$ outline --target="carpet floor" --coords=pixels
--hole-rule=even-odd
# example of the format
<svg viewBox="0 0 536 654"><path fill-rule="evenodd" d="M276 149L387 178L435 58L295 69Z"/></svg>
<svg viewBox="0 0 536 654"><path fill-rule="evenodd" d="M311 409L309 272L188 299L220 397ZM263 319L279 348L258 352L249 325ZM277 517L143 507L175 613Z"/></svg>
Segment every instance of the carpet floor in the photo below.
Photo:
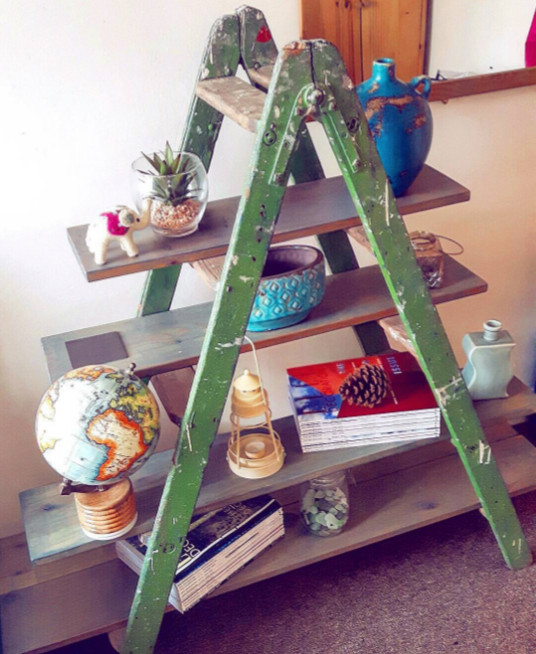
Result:
<svg viewBox="0 0 536 654"><path fill-rule="evenodd" d="M506 568L486 520L476 511L420 530L200 603L184 617L174 612L165 617L155 654L504 654L536 654L536 564L515 574ZM536 491L514 501L531 548L536 554ZM105 635L59 650L55 654L113 653Z"/></svg>

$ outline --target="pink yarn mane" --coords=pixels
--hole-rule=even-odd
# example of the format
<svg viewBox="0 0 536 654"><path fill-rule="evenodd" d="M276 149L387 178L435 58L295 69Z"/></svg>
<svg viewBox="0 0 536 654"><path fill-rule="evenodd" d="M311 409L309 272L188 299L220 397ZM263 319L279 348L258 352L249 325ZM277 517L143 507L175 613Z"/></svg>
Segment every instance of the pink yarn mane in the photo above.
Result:
<svg viewBox="0 0 536 654"><path fill-rule="evenodd" d="M130 227L126 227L120 224L119 219L119 213L111 212L107 212L100 215L107 219L107 229L109 233L115 236L122 236L128 233Z"/></svg>

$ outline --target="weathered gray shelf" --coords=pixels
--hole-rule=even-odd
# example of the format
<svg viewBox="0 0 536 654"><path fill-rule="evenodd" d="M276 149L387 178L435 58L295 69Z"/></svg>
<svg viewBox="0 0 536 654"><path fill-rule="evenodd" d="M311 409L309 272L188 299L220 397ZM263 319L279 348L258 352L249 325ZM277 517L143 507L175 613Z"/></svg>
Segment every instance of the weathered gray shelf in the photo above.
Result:
<svg viewBox="0 0 536 654"><path fill-rule="evenodd" d="M445 428L441 440L415 441L410 443L369 446L304 454L301 451L293 419L289 417L275 421L274 426L281 436L286 452L285 465L277 474L264 479L250 480L234 476L225 461L228 435L219 435L214 442L195 512L203 512L265 493L272 493L295 485L310 478L340 469L362 466L420 448L432 452L432 456L444 456L453 452ZM57 483L25 491L20 494L22 513L31 560L37 563L48 561L101 547L102 543L87 538L80 529L73 498L58 495ZM172 451L168 450L152 456L145 466L132 477L135 489L139 515L138 523L131 533L141 533L151 528L171 460ZM492 439L507 436L509 430L493 432L493 424L496 420L519 422L536 410L536 395L516 379L512 386L510 399L475 403L482 424L490 428Z"/></svg>
<svg viewBox="0 0 536 654"><path fill-rule="evenodd" d="M195 365L199 357L212 306L210 302L185 308L84 329L44 338L43 343L50 377L53 381L75 367L69 357L67 346L69 342L100 336L107 338L108 333L119 332L128 355L89 358L85 363L111 363L119 367L127 367L132 362L136 363L138 375L154 375ZM328 276L326 280L326 293L322 302L303 323L283 329L249 334L257 348L263 348L390 316L397 312L378 266L371 266L352 271ZM445 281L442 287L431 292L434 303L441 303L484 292L488 289L486 282L455 260L446 257ZM249 345L244 345L243 351L250 349Z"/></svg>
<svg viewBox="0 0 536 654"><path fill-rule="evenodd" d="M97 266L85 243L87 224L68 228L68 237L88 282L222 255L226 253L237 211L240 196L209 202L198 231L186 238L172 239L159 236L149 228L136 235L136 241L139 247L139 255L132 259L127 257L122 250L112 244L109 250L108 261L104 266ZM342 176L290 186L286 192L281 212L272 242L274 244L293 239L350 228L361 224ZM433 168L426 165L406 195L397 200L400 213L405 215L467 201L471 198L469 190Z"/></svg>
<svg viewBox="0 0 536 654"><path fill-rule="evenodd" d="M418 454L421 458L407 462L405 467L388 474L383 471L352 489L351 518L346 530L335 538L321 539L306 535L299 524L295 506L285 507L288 518L285 538L220 587L213 595L222 594L307 565L452 517L479 507L479 503L457 454L443 453L422 462L422 455L432 448L438 448L437 444L424 446L405 455ZM37 654L125 626L138 577L117 559L93 567L81 568L77 572L13 591L0 600L0 615L3 637L3 654ZM523 436L516 436L506 424L497 434L503 433L504 439L493 442L493 452L511 496L536 489L536 450ZM28 615L40 617L30 628L22 628ZM58 619L57 607L62 604L62 619Z"/></svg>

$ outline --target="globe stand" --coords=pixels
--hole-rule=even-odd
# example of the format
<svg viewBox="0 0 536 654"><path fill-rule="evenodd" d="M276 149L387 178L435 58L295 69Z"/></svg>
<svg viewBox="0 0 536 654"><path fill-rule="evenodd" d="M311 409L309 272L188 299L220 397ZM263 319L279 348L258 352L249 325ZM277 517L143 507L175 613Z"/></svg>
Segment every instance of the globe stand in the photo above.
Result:
<svg viewBox="0 0 536 654"><path fill-rule="evenodd" d="M138 517L131 480L125 479L117 483L100 488L94 492L73 492L81 528L85 535L92 539L99 540L109 540L121 537L130 531L136 523Z"/></svg>

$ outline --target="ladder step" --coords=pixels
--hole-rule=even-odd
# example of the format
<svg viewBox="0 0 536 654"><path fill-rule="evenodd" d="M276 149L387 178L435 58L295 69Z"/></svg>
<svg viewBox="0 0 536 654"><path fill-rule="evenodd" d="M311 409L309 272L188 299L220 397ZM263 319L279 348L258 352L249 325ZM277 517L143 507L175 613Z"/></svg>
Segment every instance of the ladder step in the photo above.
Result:
<svg viewBox="0 0 536 654"><path fill-rule="evenodd" d="M273 64L256 69L249 69L248 74L252 81L265 89L268 89L272 75L273 75L274 68Z"/></svg>
<svg viewBox="0 0 536 654"><path fill-rule="evenodd" d="M202 81L197 84L196 91L197 96L247 130L254 133L257 131L257 124L261 117L266 97L265 93L257 89L248 83L236 77L226 77Z"/></svg>
<svg viewBox="0 0 536 654"><path fill-rule="evenodd" d="M366 235L364 227L360 224L359 226L353 227L346 230L348 235L357 243L363 247L371 254L374 256L370 243Z"/></svg>

